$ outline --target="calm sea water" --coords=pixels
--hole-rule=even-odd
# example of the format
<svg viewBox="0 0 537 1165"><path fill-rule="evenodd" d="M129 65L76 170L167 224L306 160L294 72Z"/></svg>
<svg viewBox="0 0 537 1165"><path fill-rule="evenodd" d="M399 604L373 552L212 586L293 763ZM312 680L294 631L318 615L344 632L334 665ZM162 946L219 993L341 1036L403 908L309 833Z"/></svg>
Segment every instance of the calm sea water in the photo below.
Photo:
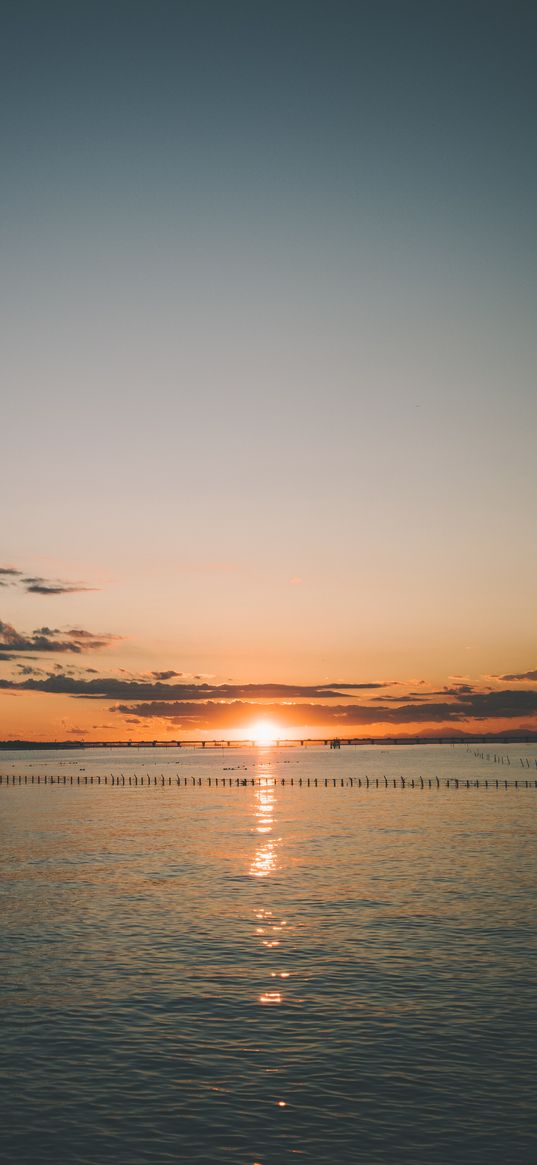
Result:
<svg viewBox="0 0 537 1165"><path fill-rule="evenodd" d="M201 1165L318 1165L447 1165L452 1162L515 1165L537 1161L534 1067L537 1042L536 887L537 790L291 788L287 786L201 787L19 786L0 789L2 832L2 1037L0 1048L3 1161L25 1165L58 1162L80 1165L152 1165L181 1161ZM537 778L535 746L497 747L505 763L475 757L463 748L350 749L341 751L113 752L0 754L0 773L89 775L98 773L313 777L380 775Z"/></svg>

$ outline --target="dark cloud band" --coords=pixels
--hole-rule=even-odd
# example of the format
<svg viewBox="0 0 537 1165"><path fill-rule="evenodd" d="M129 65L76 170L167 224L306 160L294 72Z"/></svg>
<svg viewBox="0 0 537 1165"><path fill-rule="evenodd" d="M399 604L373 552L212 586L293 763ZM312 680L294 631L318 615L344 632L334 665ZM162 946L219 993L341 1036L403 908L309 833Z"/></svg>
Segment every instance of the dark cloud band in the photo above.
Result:
<svg viewBox="0 0 537 1165"><path fill-rule="evenodd" d="M118 704L111 711L127 716L135 716L142 720L166 720L178 725L193 726L200 729L244 727L255 714L269 717L286 729L307 725L348 730L356 727L454 723L494 720L531 718L537 716L537 692L505 690L501 692L472 694L454 702L434 701L419 705L403 703L398 707L388 706L294 703L257 705L241 700L225 703L206 701L198 703L188 701L174 702L154 701L137 704Z"/></svg>
<svg viewBox="0 0 537 1165"><path fill-rule="evenodd" d="M230 684L214 685L206 683L170 683L159 681L124 680L113 677L101 677L89 680L74 678L66 674L49 676L44 680L30 679L23 682L8 680L0 681L0 687L49 692L74 696L102 699L123 699L143 701L151 700L162 703L166 701L231 700L284 700L341 698L349 690L372 690L386 686L380 683L340 685L339 689L334 685L250 684L234 685ZM63 647L50 649L72 651L95 650L95 645L106 646L106 641L95 638L84 639L89 633L77 631L72 633L74 646L65 646L67 640L62 640ZM30 643L35 643L40 637L38 633L25 641L29 646L18 650L31 650ZM41 632L50 632L46 641L50 642L51 629L43 628Z"/></svg>
<svg viewBox="0 0 537 1165"><path fill-rule="evenodd" d="M56 628L45 627L39 628L28 634L20 633L10 624L0 621L0 659L9 660L28 653L51 654L63 653L74 654L99 650L109 646L120 638L109 634L97 634L78 628L63 632Z"/></svg>

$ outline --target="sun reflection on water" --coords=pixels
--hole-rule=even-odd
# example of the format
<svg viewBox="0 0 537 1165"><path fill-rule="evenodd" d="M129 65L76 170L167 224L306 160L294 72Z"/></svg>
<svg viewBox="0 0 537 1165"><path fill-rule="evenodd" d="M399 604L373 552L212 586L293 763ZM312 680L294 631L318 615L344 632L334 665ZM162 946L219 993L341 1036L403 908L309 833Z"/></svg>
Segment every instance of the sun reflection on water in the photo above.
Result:
<svg viewBox="0 0 537 1165"><path fill-rule="evenodd" d="M269 775L266 771L255 789L254 812L254 833L265 836L258 837L250 866L250 876L260 879L266 879L278 870L277 847L280 840L272 837L275 821L276 790ZM273 952L281 958L281 949L282 939L286 937L287 919L279 917L271 908L259 907L254 912L255 924L253 930L258 943L270 959ZM257 997L259 1003L263 1006L278 1006L285 1002L282 990L276 989L275 979L282 980L289 978L290 972L274 968L274 962L268 966L266 973L269 978L269 984L260 991Z"/></svg>
<svg viewBox="0 0 537 1165"><path fill-rule="evenodd" d="M280 1004L282 1001L282 996L280 992L272 991L262 992L259 998L260 1002L264 1004Z"/></svg>
<svg viewBox="0 0 537 1165"><path fill-rule="evenodd" d="M274 821L275 787L268 782L260 784L255 788L255 828L257 833L267 835L273 833ZM267 840L257 846L250 868L250 875L260 878L267 877L277 869L276 854L276 844L274 838L267 838Z"/></svg>

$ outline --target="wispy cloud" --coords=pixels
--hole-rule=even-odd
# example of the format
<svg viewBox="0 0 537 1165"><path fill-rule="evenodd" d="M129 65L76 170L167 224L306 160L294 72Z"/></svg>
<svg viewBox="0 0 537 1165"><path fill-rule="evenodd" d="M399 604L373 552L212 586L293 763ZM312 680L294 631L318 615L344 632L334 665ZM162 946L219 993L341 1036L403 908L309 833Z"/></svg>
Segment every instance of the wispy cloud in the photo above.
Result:
<svg viewBox="0 0 537 1165"><path fill-rule="evenodd" d="M15 568L11 567L0 567L0 586L6 586L11 585L17 582L21 572Z"/></svg>
<svg viewBox="0 0 537 1165"><path fill-rule="evenodd" d="M90 680L66 674L65 669L62 674L48 675L45 679L33 678L0 681L0 687L10 689L55 692L59 694L101 699L117 699L166 701L241 700L282 700L342 698L349 689L367 691L384 687L383 683L299 685L270 683L266 684L241 684L171 683L161 680L136 680L103 676ZM85 648L86 639L75 638L72 642L78 647L55 647L50 650L96 650L95 646ZM96 639L96 646L107 646L107 642ZM88 634L79 631L66 634L77 636ZM36 641L37 632L33 637L25 641L29 644ZM62 643L71 642L63 638ZM28 647L20 650L32 650Z"/></svg>
<svg viewBox="0 0 537 1165"><path fill-rule="evenodd" d="M14 567L6 566L0 568L0 586L12 586L29 594L36 594L46 596L55 596L94 591L99 588L91 587L82 582L61 580L29 575Z"/></svg>
<svg viewBox="0 0 537 1165"><path fill-rule="evenodd" d="M39 577L28 577L21 580L23 586L27 593L51 596L70 594L84 592L95 591L97 588L87 586L80 583L69 583L59 580L49 580Z"/></svg>
<svg viewBox="0 0 537 1165"><path fill-rule="evenodd" d="M77 654L104 649L121 638L107 633L95 633L79 628L63 631L45 626L28 633L20 633L10 624L0 621L0 659L5 660L14 659L27 653L36 654L66 653Z"/></svg>
<svg viewBox="0 0 537 1165"><path fill-rule="evenodd" d="M523 672L501 675L496 675L489 677L499 682L523 682L528 681L533 682L537 682L537 669L533 669Z"/></svg>
<svg viewBox="0 0 537 1165"><path fill-rule="evenodd" d="M168 681L171 679L180 677L183 673L178 672L173 670L166 670L164 671L155 671L151 672L152 678L157 681Z"/></svg>

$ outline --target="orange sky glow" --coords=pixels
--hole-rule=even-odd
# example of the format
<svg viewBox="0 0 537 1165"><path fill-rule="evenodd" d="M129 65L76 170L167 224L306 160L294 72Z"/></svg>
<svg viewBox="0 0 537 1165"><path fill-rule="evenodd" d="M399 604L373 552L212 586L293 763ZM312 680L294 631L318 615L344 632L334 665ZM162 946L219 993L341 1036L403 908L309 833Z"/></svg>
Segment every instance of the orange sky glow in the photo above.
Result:
<svg viewBox="0 0 537 1165"><path fill-rule="evenodd" d="M363 739L457 736L462 734L530 732L537 727L537 671L523 666L511 671L470 670L470 661L486 654L478 649L459 652L468 669L433 677L417 673L417 663L430 661L427 651L413 651L414 676L373 671L373 662L350 675L347 644L343 653L333 650L334 661L327 674L327 657L312 658L311 644L301 659L273 658L265 628L258 630L259 660L237 660L230 645L230 661L243 672L237 676L218 673L219 656L204 654L205 672L182 667L184 656L180 646L148 646L126 633L120 584L114 583L113 599L118 618L112 624L110 599L104 588L70 589L71 584L4 567L4 607L12 606L17 624L3 620L0 630L0 736L6 740L111 741L246 740L265 745L279 740L339 737ZM108 605L106 625L120 626L120 632L87 629L102 626L104 617L93 618L91 607ZM30 631L19 629L35 603L39 605L39 625ZM45 619L52 603L65 618ZM76 619L65 620L70 604L77 606ZM31 585L39 586L41 594L28 593ZM267 669L279 671L277 680ZM37 585L23 581L40 578Z"/></svg>

